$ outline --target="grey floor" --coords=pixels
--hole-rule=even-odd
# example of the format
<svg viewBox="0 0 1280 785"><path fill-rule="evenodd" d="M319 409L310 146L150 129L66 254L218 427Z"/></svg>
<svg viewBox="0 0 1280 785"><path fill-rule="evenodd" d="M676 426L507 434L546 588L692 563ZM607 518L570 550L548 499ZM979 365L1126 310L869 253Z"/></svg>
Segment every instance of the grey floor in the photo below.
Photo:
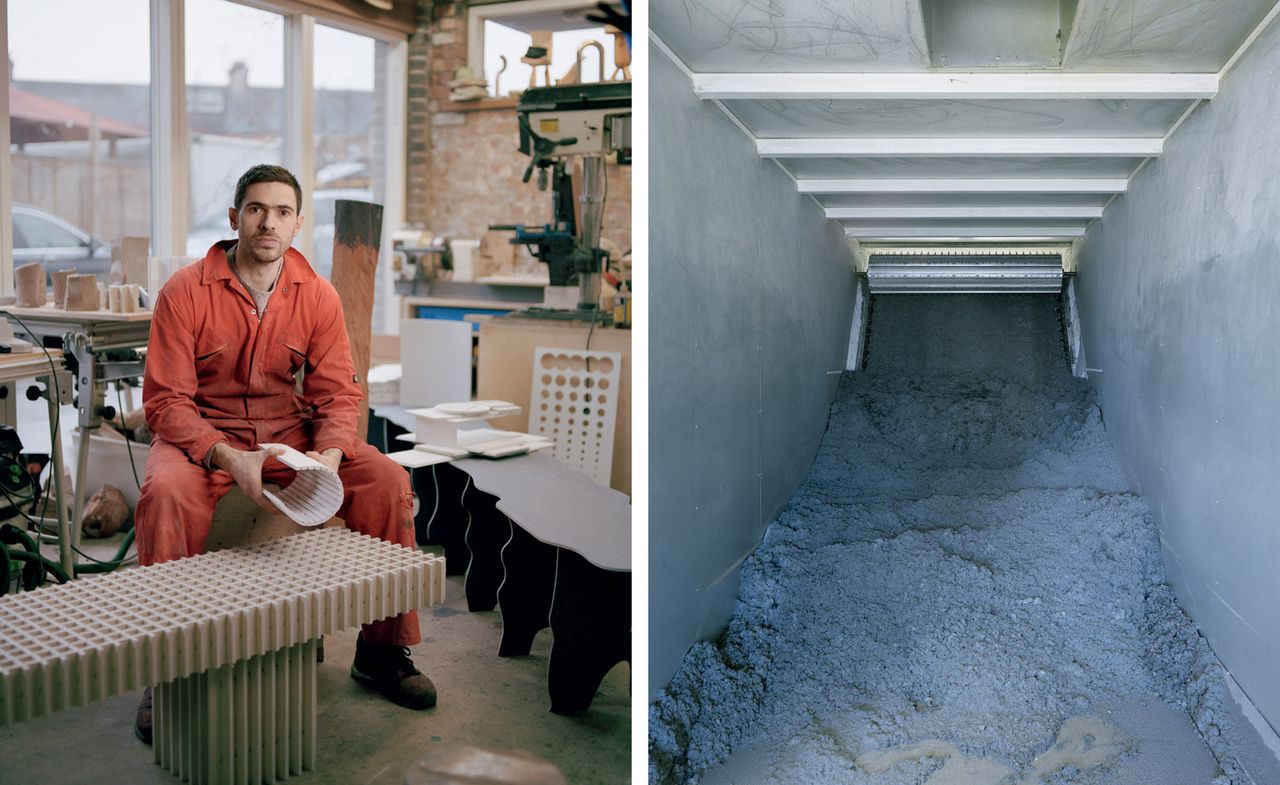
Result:
<svg viewBox="0 0 1280 785"><path fill-rule="evenodd" d="M1085 382L1071 376L1061 340L1056 297L1020 295L985 296L893 295L873 299L867 368L843 378L812 470L743 565L737 608L721 640L696 645L650 713L650 785L774 785L827 782L855 785L1249 785L1280 782L1280 769L1255 752L1266 743L1236 704L1223 672L1165 580L1158 530L1110 444L1096 400Z"/></svg>
<svg viewBox="0 0 1280 785"><path fill-rule="evenodd" d="M290 779L300 785L402 783L411 764L433 751L464 745L528 752L557 765L571 784L629 782L631 725L630 670L621 663L607 675L590 710L570 718L549 713L545 684L551 637L549 631L540 632L530 657L497 658L501 621L499 612L468 613L460 577L448 579L447 603L420 614L424 641L412 649L416 665L433 679L441 696L435 709L417 713L396 707L352 680L348 674L356 636L354 630L325 638L326 660L319 670L318 762L315 770ZM152 762L151 749L135 739L132 728L139 694L131 694L0 730L0 783L40 782L46 785L113 785L117 783L172 785L179 781Z"/></svg>
<svg viewBox="0 0 1280 785"><path fill-rule="evenodd" d="M290 783L401 783L413 762L434 751L461 745L527 752L555 764L573 785L625 783L630 781L631 709L629 666L620 663L607 675L590 710L572 718L549 713L545 674L552 640L547 629L538 635L531 655L519 658L497 658L502 619L499 612L468 613L461 577L449 578L446 604L421 613L423 643L413 649L415 664L434 680L440 695L439 706L423 713L398 708L350 679L348 672L355 645L355 630L326 637L326 661L319 669L318 763L315 770L290 779ZM52 785L128 783L170 785L179 781L153 763L150 749L135 739L132 728L139 694L131 694L0 730L0 784L36 782ZM17 428L28 452L49 450L48 418L43 401L32 403L19 396ZM75 463L71 437L76 411L67 405L60 417L69 472ZM114 554L121 535L110 539L82 542L89 555L106 559ZM97 466L98 473L121 467Z"/></svg>

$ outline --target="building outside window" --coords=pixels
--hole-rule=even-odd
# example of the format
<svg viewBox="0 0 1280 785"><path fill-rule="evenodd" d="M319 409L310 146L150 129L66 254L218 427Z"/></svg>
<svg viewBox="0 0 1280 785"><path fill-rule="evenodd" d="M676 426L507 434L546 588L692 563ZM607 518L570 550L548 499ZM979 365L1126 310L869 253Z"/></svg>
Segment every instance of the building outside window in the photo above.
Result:
<svg viewBox="0 0 1280 785"><path fill-rule="evenodd" d="M284 17L224 0L187 0L185 7L185 58L190 184L187 254L202 257L215 241L234 237L226 212L233 205L235 184L241 174L255 164L283 164L282 144L284 121Z"/></svg>
<svg viewBox="0 0 1280 785"><path fill-rule="evenodd" d="M383 132L381 101L377 100L375 50L384 46L372 38L317 24L315 30L314 111L315 165L312 215L308 219L314 240L314 266L322 276L329 277L332 265L334 207L336 200L355 200L382 203L383 177L380 152Z"/></svg>
<svg viewBox="0 0 1280 785"><path fill-rule="evenodd" d="M43 261L48 269L72 267L104 276L109 268L110 245L125 236L150 236L150 83L148 5L131 0L81 0L75 3L48 3L19 0L8 4L10 172L13 206L11 215L15 266L31 261Z"/></svg>

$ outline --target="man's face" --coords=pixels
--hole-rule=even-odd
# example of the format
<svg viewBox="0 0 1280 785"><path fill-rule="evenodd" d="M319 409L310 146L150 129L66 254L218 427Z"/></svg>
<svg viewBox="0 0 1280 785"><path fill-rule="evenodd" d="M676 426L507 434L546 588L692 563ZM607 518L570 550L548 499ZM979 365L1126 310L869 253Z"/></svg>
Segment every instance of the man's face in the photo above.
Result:
<svg viewBox="0 0 1280 785"><path fill-rule="evenodd" d="M303 218L298 212L295 193L292 187L284 183L274 182L260 182L247 187L239 212L234 208L229 209L230 227L238 232L237 258L247 258L257 263L270 264L281 258L301 228Z"/></svg>

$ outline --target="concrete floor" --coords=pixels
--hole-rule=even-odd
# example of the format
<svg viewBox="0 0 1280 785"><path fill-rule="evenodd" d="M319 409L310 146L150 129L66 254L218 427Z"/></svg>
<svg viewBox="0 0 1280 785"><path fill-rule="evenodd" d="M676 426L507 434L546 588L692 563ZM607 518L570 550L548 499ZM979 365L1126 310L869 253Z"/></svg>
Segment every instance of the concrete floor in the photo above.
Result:
<svg viewBox="0 0 1280 785"><path fill-rule="evenodd" d="M502 619L498 612L468 613L461 576L448 579L447 603L420 614L424 642L412 650L415 664L435 682L440 696L437 708L417 713L396 707L351 679L348 674L356 637L355 629L325 638L325 662L319 669L318 763L315 770L290 779L300 785L402 784L407 768L432 751L463 745L528 752L555 764L573 785L630 782L631 710L629 666L620 663L606 677L590 710L570 718L549 713L545 676L552 637L547 629L538 635L531 655L520 658L497 658ZM152 762L152 751L132 735L138 692L0 730L0 783L39 782L49 785L108 785L116 783L173 785L179 781ZM94 544L93 555L101 557L113 553L112 539Z"/></svg>
<svg viewBox="0 0 1280 785"><path fill-rule="evenodd" d="M1193 623L1176 604L1165 579L1158 531L1111 446L1091 390L1071 375L1063 350L1056 297L1036 295L931 295L873 297L867 369L843 377L823 441L811 470L743 566L736 612L721 640L695 646L650 715L650 785L774 785L827 782L857 785L1256 785L1280 782L1280 773L1252 751L1265 743L1239 713L1222 671Z"/></svg>
<svg viewBox="0 0 1280 785"><path fill-rule="evenodd" d="M572 785L612 784L630 782L631 742L630 667L618 664L606 677L590 710L573 717L550 714L545 675L552 641L549 629L540 632L528 657L500 658L496 655L502 630L500 612L468 612L461 576L449 578L446 603L421 614L423 642L412 651L416 666L434 680L440 695L438 707L421 713L399 708L350 679L348 672L355 645L356 629L325 638L326 661L319 669L318 763L315 770L289 780L303 785L401 783L409 766L434 750L461 745L528 752L557 765ZM170 785L179 781L152 762L151 749L133 737L134 715L140 696L139 692L0 730L0 785L15 782L41 782L47 785L93 784ZM19 396L17 424L26 450L43 453L49 449L48 416L43 401L32 403ZM105 540L82 540L82 548L95 559L112 558L123 534ZM70 432L75 428L75 409L64 406L60 422L69 469L75 465ZM45 555L58 558L50 546Z"/></svg>

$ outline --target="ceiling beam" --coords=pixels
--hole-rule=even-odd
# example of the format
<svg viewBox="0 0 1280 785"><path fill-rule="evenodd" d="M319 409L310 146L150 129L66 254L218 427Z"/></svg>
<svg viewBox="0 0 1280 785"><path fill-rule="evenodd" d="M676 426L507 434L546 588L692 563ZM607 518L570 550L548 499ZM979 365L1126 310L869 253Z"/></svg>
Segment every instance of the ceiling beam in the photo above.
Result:
<svg viewBox="0 0 1280 785"><path fill-rule="evenodd" d="M757 151L761 157L803 158L808 157L1133 157L1160 156L1164 140L1159 137L1113 138L1089 137L1038 138L1032 137L984 138L962 137L903 137L899 138L818 138L756 139Z"/></svg>
<svg viewBox="0 0 1280 785"><path fill-rule="evenodd" d="M1002 73L825 73L699 73L693 75L694 92L702 99L744 100L827 99L1037 100L1044 99L1205 99L1214 97L1218 89L1218 75L1214 73L1093 73L1089 74L1046 72Z"/></svg>
<svg viewBox="0 0 1280 785"><path fill-rule="evenodd" d="M940 224L932 226L909 227L891 226L844 227L846 236L862 240L891 241L899 239L916 239L927 238L940 241L981 238L985 240L997 241L1009 238L1042 238L1048 240L1056 238L1079 237L1084 235L1086 228L1083 224L1075 226L974 226L959 224Z"/></svg>
<svg viewBox="0 0 1280 785"><path fill-rule="evenodd" d="M837 179L801 179L797 180L799 193L808 194L910 193L1124 193L1127 188L1127 180L1123 178L1064 178L977 178L925 179L861 178Z"/></svg>
<svg viewBox="0 0 1280 785"><path fill-rule="evenodd" d="M830 219L866 219L870 220L895 219L1092 219L1102 217L1103 205L1019 205L997 206L916 207L826 207L826 217Z"/></svg>

